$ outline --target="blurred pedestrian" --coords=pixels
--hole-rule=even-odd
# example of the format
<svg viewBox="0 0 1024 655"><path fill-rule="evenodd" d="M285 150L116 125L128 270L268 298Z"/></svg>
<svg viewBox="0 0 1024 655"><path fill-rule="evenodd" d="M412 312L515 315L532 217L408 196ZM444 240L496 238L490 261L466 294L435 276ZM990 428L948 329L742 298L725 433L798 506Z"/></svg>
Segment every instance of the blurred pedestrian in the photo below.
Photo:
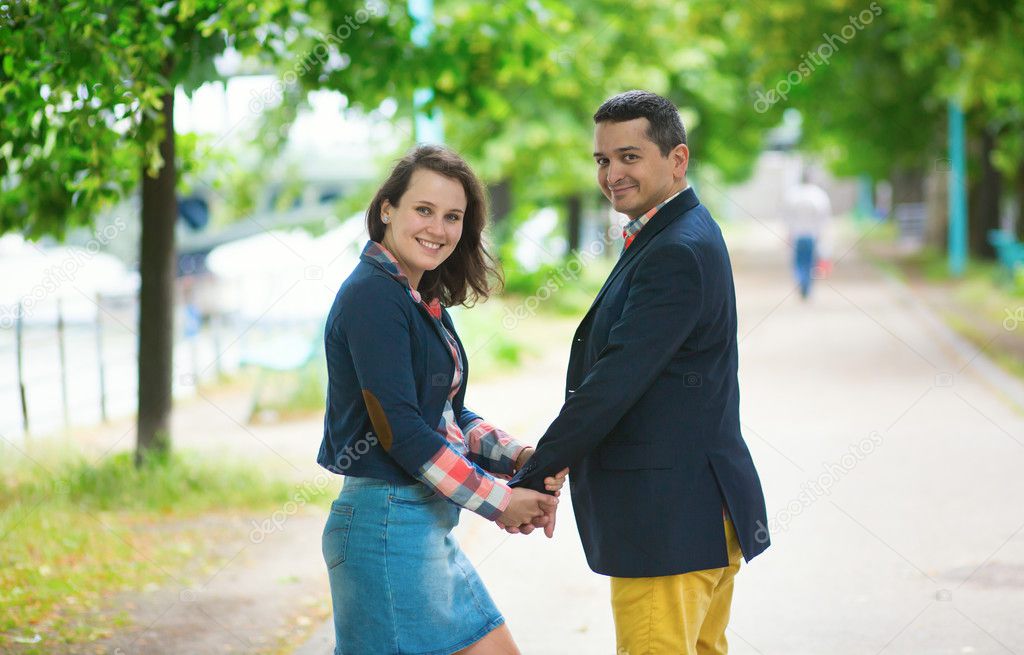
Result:
<svg viewBox="0 0 1024 655"><path fill-rule="evenodd" d="M801 182L788 190L784 197L784 212L794 253L793 260L795 273L800 289L801 297L806 300L809 296L812 280L816 275L815 268L819 276L831 270L831 257L823 247L827 238L832 216L831 202L825 190L810 181L809 171L805 170L801 176Z"/></svg>

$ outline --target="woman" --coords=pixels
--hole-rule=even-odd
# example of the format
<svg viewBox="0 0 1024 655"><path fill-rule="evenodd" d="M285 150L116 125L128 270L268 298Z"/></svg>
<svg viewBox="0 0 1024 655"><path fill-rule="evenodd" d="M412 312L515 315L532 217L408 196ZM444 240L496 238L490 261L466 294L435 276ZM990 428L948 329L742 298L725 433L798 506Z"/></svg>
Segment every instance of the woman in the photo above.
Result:
<svg viewBox="0 0 1024 655"><path fill-rule="evenodd" d="M552 523L557 497L525 489L511 489L499 478L513 475L533 452L463 406L469 369L466 354L445 308L486 296L493 262L481 244L486 208L483 188L467 164L454 153L441 147L421 146L400 161L376 195L365 216L370 238L354 271L341 286L328 317L325 335L329 380L324 438L317 462L347 479L323 530L323 552L329 572L337 641L335 655L482 655L519 653L500 612L451 534L463 507L505 527L541 525ZM546 480L546 488L557 496L566 471Z"/></svg>

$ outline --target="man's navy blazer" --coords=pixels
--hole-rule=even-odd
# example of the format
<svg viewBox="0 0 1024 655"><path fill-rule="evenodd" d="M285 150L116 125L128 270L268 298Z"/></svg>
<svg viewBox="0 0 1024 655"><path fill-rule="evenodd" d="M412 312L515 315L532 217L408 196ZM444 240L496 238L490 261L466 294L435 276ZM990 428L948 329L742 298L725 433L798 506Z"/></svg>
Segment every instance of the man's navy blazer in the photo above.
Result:
<svg viewBox="0 0 1024 655"><path fill-rule="evenodd" d="M654 577L727 566L728 556L723 521L723 505L734 523L744 556L748 561L769 546L765 503L759 477L740 431L737 367L737 321L731 264L721 230L690 188L673 198L652 217L621 256L575 334L569 362L565 405L540 441L529 462L513 479L511 484L543 491L543 478L569 466L572 503L588 563L595 572L616 577Z"/></svg>

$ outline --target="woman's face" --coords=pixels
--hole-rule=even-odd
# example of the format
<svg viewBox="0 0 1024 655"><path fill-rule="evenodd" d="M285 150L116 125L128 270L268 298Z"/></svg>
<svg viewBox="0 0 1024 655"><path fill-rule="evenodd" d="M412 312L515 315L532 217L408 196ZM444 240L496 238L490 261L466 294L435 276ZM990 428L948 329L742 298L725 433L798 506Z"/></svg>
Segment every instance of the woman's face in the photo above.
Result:
<svg viewBox="0 0 1024 655"><path fill-rule="evenodd" d="M435 269L452 254L462 235L464 217L467 206L467 198L461 182L427 169L419 169L413 172L408 187L396 206L385 200L382 205L382 217L387 217L383 244L397 259L412 286L416 288L425 271Z"/></svg>

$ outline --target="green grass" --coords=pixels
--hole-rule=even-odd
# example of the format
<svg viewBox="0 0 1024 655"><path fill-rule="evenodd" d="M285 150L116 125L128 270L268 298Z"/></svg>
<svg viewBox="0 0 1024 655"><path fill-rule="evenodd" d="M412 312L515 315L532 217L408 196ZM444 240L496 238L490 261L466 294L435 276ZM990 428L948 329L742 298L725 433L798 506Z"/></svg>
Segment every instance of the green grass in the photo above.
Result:
<svg viewBox="0 0 1024 655"><path fill-rule="evenodd" d="M897 225L894 221L876 221L874 220L855 219L851 220L843 220L839 225L846 226L852 226L852 229L862 238L865 245L890 244L896 241L899 237L899 229Z"/></svg>
<svg viewBox="0 0 1024 655"><path fill-rule="evenodd" d="M1024 380L1024 364L1021 357L1024 348L1018 335L1010 332L1004 325L1004 321L1020 315L1024 306L1024 271L1018 270L1016 277L1011 279L997 261L970 259L962 277L956 278L949 273L945 254L932 247L926 247L912 254L897 254L890 248L896 233L891 226L880 227L865 236L866 252L876 265L905 282L923 287L925 299L954 331L986 353L1007 372Z"/></svg>
<svg viewBox="0 0 1024 655"><path fill-rule="evenodd" d="M1005 370L1019 379L1024 380L1024 362L1014 353L991 347L990 335L979 330L974 322L966 320L961 316L944 311L943 316L949 326L962 336L980 348L989 347L986 354Z"/></svg>
<svg viewBox="0 0 1024 655"><path fill-rule="evenodd" d="M1024 303L1024 278L1020 275L1010 280L998 262L973 260L969 261L962 277L956 278L949 273L945 256L932 248L924 248L920 252L902 257L894 261L885 262L887 270L894 272L903 279L913 279L922 281L930 285L945 287L955 300L988 321L1000 323L1005 319L1007 310L1011 311Z"/></svg>
<svg viewBox="0 0 1024 655"><path fill-rule="evenodd" d="M265 416L273 416L274 420L284 420L298 418L314 413L323 412L326 394L327 376L325 356L322 352L296 371L261 371L250 374L248 378L253 387L259 386L259 390L254 409L254 419L258 421Z"/></svg>
<svg viewBox="0 0 1024 655"><path fill-rule="evenodd" d="M946 253L932 246L926 246L911 254L893 254L892 245L899 239L898 228L894 222L878 223L856 223L865 251L876 261L885 265L892 264L897 268L887 268L905 278L913 276L932 283L950 283L969 288L965 293L986 295L990 293L1005 297L1024 298L1024 270L1018 270L1015 276L1009 276L997 260L968 259L963 276L958 278L952 276L949 271Z"/></svg>
<svg viewBox="0 0 1024 655"><path fill-rule="evenodd" d="M141 466L135 466L131 452L119 452L94 464L79 454L53 462L33 456L33 461L23 457L17 465L13 460L3 463L6 486L0 489L0 511L15 502L28 503L44 502L52 507L66 505L81 511L141 511L162 513L193 514L221 507L248 507L286 498L289 487L287 482L269 479L252 467L209 460L188 452L148 458Z"/></svg>
<svg viewBox="0 0 1024 655"><path fill-rule="evenodd" d="M136 468L131 453L117 453L94 464L80 455L62 453L54 449L31 449L26 453L8 446L0 450L0 579L0 652L51 653L57 644L86 643L104 637L130 621L125 614L110 613L110 596L123 591L137 591L168 582L168 577L207 553L213 534L190 527L188 520L204 513L278 507L296 493L291 483L268 477L252 467L183 453L152 459ZM36 645L25 644L37 635L43 639Z"/></svg>
<svg viewBox="0 0 1024 655"><path fill-rule="evenodd" d="M920 252L904 257L900 263L905 266L914 268L927 280L933 282L945 282L970 283L979 289L992 289L1018 297L1024 297L1024 280L1019 276L1012 280L997 261L969 259L962 278L955 278L949 273L946 255L932 247L925 247Z"/></svg>

